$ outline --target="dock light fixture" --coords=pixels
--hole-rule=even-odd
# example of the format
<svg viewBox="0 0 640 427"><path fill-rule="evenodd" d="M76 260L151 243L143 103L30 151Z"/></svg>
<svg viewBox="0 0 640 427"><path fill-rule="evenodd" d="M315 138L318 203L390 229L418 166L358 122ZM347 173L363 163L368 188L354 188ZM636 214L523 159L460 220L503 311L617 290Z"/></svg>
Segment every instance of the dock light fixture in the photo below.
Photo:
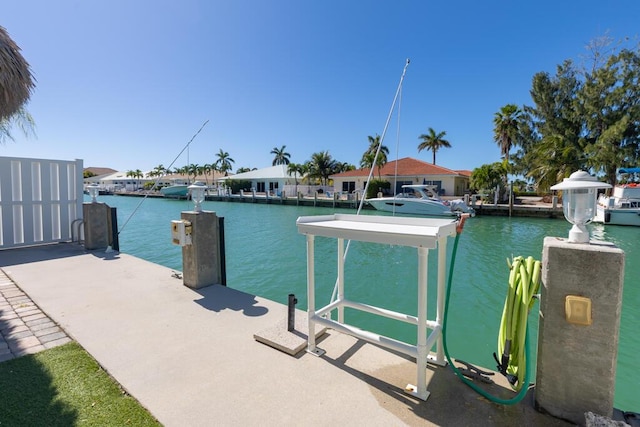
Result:
<svg viewBox="0 0 640 427"><path fill-rule="evenodd" d="M586 226L592 220L596 213L597 189L602 188L611 188L611 185L597 181L597 179L584 171L580 170L571 174L569 178L564 178L563 182L550 187L551 190L563 190L563 212L565 217L573 226L569 232L568 243L589 243L589 233Z"/></svg>
<svg viewBox="0 0 640 427"><path fill-rule="evenodd" d="M99 185L95 183L93 183L89 185L88 184L87 188L91 197L91 203L97 203L97 197L99 194Z"/></svg>
<svg viewBox="0 0 640 427"><path fill-rule="evenodd" d="M206 186L200 183L195 183L187 187L191 195L192 200L194 203L194 212L201 212L202 210L201 204L205 198L205 194Z"/></svg>

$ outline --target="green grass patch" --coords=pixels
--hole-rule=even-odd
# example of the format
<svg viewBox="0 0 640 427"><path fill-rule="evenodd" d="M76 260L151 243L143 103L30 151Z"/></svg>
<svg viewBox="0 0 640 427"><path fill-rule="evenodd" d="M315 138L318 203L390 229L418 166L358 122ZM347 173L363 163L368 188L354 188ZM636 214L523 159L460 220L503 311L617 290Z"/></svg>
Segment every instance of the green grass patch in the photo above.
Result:
<svg viewBox="0 0 640 427"><path fill-rule="evenodd" d="M99 366L97 362L76 343L72 342L49 350L0 363L0 427L29 425L66 426L82 425L99 426L156 426L160 425L149 412L130 396Z"/></svg>

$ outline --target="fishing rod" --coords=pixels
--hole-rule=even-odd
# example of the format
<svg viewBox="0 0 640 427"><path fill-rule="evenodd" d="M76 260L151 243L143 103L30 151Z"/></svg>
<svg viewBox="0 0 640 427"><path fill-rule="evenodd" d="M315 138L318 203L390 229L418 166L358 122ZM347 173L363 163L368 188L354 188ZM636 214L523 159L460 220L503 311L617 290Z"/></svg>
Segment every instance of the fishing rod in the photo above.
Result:
<svg viewBox="0 0 640 427"><path fill-rule="evenodd" d="M410 63L410 59L407 58L391 105L380 139L366 183L363 192L363 196L360 201L356 214L359 215L364 205L365 197L367 193L368 187L373 175L374 166L377 164L377 160L381 150L382 145L398 99L401 98L401 92L407 69ZM338 280L337 278L331 298L331 302L335 301L338 287ZM346 245L343 257L343 260L346 260L349 251L351 240L349 239ZM397 168L397 161L396 166Z"/></svg>
<svg viewBox="0 0 640 427"><path fill-rule="evenodd" d="M144 196L130 215L120 229L117 234L119 235L124 229L130 220L140 207L147 198L152 191L157 188L159 181L164 177L184 151L188 149L190 145L203 129L209 122L208 118L201 126L198 130L186 144L162 174L158 176L150 190Z"/></svg>

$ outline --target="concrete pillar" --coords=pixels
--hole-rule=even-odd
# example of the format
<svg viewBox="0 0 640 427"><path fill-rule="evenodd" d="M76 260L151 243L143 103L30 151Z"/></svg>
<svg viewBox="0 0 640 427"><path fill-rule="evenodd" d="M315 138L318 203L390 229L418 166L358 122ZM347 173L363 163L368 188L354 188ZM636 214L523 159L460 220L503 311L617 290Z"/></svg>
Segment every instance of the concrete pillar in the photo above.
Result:
<svg viewBox="0 0 640 427"><path fill-rule="evenodd" d="M585 412L590 411L606 417L612 418L624 272L624 252L612 244L593 241L589 244L568 243L565 238L545 237L542 260L542 277L543 287L541 295L536 387L535 392L536 407L556 417L581 425L585 422Z"/></svg>
<svg viewBox="0 0 640 427"><path fill-rule="evenodd" d="M83 203L84 237L84 245L86 249L90 250L106 248L111 245L113 230L111 218L111 209L107 204L97 202L95 203Z"/></svg>
<svg viewBox="0 0 640 427"><path fill-rule="evenodd" d="M191 244L182 247L183 263L183 285L194 289L222 283L221 251L219 233L219 221L215 212L207 211L196 212L190 211L181 212L181 219L189 221L191 225Z"/></svg>

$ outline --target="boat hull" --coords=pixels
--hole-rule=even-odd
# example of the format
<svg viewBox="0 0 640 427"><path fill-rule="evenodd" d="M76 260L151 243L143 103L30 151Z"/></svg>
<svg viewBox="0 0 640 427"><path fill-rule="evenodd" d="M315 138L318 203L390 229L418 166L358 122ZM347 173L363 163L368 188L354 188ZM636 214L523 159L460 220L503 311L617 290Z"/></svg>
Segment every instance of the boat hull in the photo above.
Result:
<svg viewBox="0 0 640 427"><path fill-rule="evenodd" d="M602 206L598 206L596 215L593 221L606 224L617 225L640 226L640 208L606 208Z"/></svg>
<svg viewBox="0 0 640 427"><path fill-rule="evenodd" d="M165 197L178 198L183 197L181 198L187 197L188 191L188 185L171 185L173 186L164 187L160 189L161 194Z"/></svg>
<svg viewBox="0 0 640 427"><path fill-rule="evenodd" d="M613 196L607 196L601 195L598 200L596 210L596 215L593 221L606 224L634 226L640 226L640 186L636 184L626 184L614 187Z"/></svg>
<svg viewBox="0 0 640 427"><path fill-rule="evenodd" d="M431 216L448 217L454 217L458 215L454 212L452 212L450 207L441 203L428 200L423 200L419 199L413 200L406 198L396 198L391 197L387 198L376 198L367 200L368 203L377 210L402 214Z"/></svg>

